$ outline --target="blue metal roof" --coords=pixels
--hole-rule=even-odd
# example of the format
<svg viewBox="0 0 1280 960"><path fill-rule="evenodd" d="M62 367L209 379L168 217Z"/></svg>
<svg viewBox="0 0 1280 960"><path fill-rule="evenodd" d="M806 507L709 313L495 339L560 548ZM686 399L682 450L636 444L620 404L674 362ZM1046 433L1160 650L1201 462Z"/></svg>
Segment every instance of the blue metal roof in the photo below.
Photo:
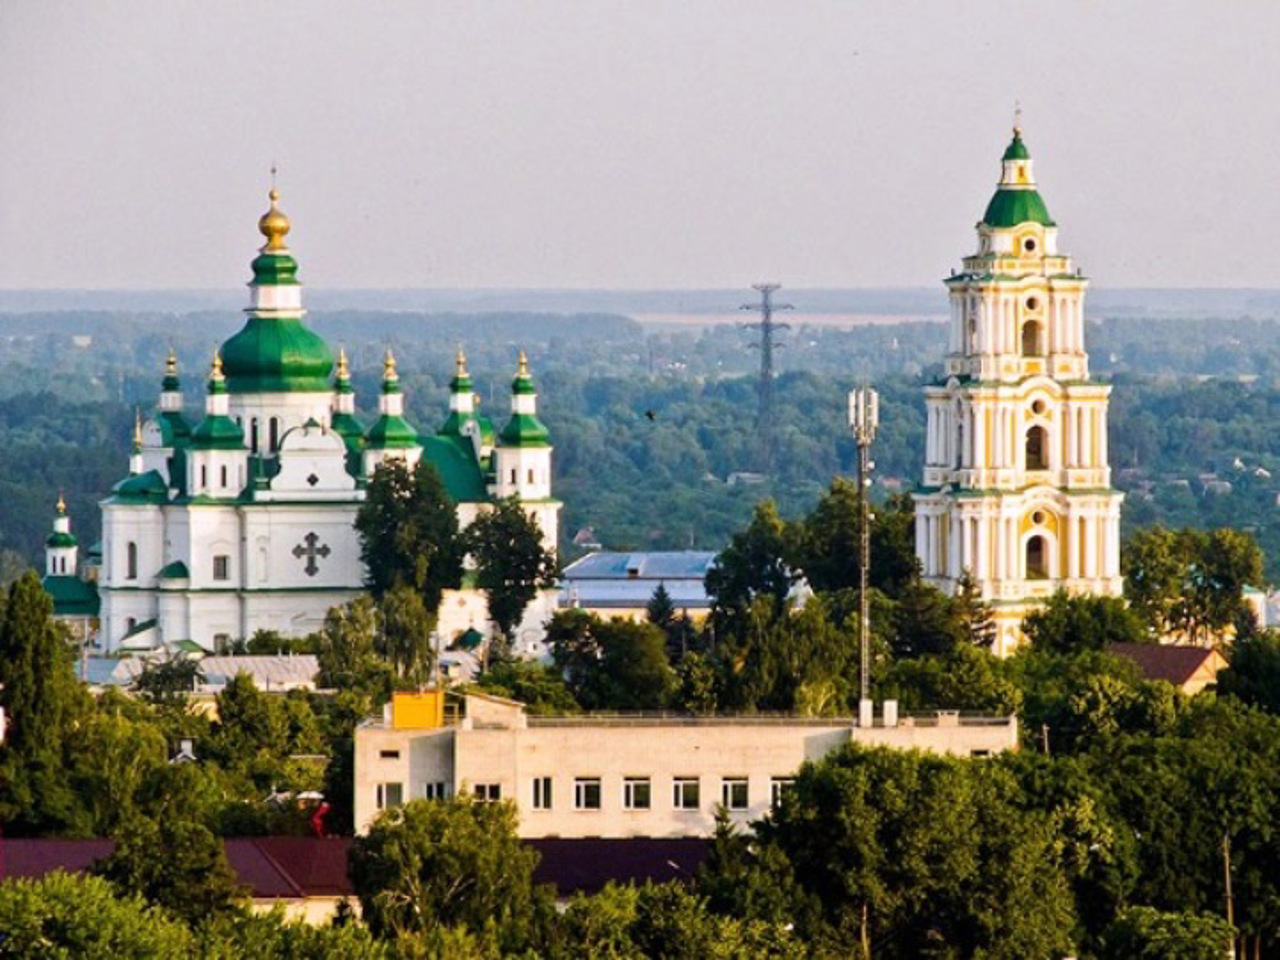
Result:
<svg viewBox="0 0 1280 960"><path fill-rule="evenodd" d="M562 575L564 580L574 582L586 580L637 580L662 581L695 580L701 582L714 562L717 553L706 551L621 552L600 551L589 554L565 568Z"/></svg>

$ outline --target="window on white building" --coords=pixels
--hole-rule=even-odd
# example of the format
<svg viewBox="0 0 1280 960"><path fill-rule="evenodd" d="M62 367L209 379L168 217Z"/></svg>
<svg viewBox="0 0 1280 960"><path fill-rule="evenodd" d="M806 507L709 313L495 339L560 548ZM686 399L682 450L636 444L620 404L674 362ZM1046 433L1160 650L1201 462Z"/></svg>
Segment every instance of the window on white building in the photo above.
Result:
<svg viewBox="0 0 1280 960"><path fill-rule="evenodd" d="M254 454L259 452L259 420L255 417L250 420L250 448Z"/></svg>
<svg viewBox="0 0 1280 960"><path fill-rule="evenodd" d="M497 783L481 783L474 786L473 793L476 800L480 802L494 803L501 801L501 786Z"/></svg>
<svg viewBox="0 0 1280 960"><path fill-rule="evenodd" d="M403 784L398 782L385 782L376 784L376 807L380 810L396 808L403 804Z"/></svg>
<svg viewBox="0 0 1280 960"><path fill-rule="evenodd" d="M679 777L673 781L673 805L676 809L687 810L698 810L700 805L700 783L698 778Z"/></svg>
<svg viewBox="0 0 1280 960"><path fill-rule="evenodd" d="M623 798L624 802L624 808L630 810L649 810L651 805L651 786L650 779L646 777L629 777L624 780Z"/></svg>
<svg viewBox="0 0 1280 960"><path fill-rule="evenodd" d="M276 452L278 448L279 438L279 420L275 417L269 418L269 446L270 452Z"/></svg>
<svg viewBox="0 0 1280 960"><path fill-rule="evenodd" d="M446 781L424 781L421 785L421 794L423 798L431 800L443 800L448 798L448 785Z"/></svg>
<svg viewBox="0 0 1280 960"><path fill-rule="evenodd" d="M230 555L215 555L213 558L213 579L216 581L226 581L230 579L229 567Z"/></svg>
<svg viewBox="0 0 1280 960"><path fill-rule="evenodd" d="M133 580L137 579L138 575L138 552L136 542L128 541L126 549L126 579Z"/></svg>
<svg viewBox="0 0 1280 960"><path fill-rule="evenodd" d="M787 777L776 777L771 779L771 806L775 809L781 805L782 799L794 786L794 779Z"/></svg>
<svg viewBox="0 0 1280 960"><path fill-rule="evenodd" d="M741 777L725 778L722 782L722 804L726 809L736 811L746 810L748 806L748 779Z"/></svg>
<svg viewBox="0 0 1280 960"><path fill-rule="evenodd" d="M228 470L225 464L220 467L220 486L225 489L228 485Z"/></svg>
<svg viewBox="0 0 1280 960"><path fill-rule="evenodd" d="M398 760L400 757L400 751L397 749L386 749L384 750L380 750L379 755L381 759L394 760Z"/></svg>
<svg viewBox="0 0 1280 960"><path fill-rule="evenodd" d="M576 778L574 785L574 805L576 810L599 810L601 806L601 778Z"/></svg>
<svg viewBox="0 0 1280 960"><path fill-rule="evenodd" d="M205 489L208 485L208 471L206 465L201 465L200 470L200 486Z"/></svg>
<svg viewBox="0 0 1280 960"><path fill-rule="evenodd" d="M533 788L532 805L534 810L549 810L552 806L552 778L548 776L533 779Z"/></svg>

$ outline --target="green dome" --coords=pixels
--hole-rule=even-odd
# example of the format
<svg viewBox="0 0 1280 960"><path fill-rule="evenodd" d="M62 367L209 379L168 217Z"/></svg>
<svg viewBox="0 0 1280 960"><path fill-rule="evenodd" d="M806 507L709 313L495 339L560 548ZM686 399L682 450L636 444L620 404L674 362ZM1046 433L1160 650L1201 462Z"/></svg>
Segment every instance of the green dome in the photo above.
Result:
<svg viewBox="0 0 1280 960"><path fill-rule="evenodd" d="M1013 139L1002 156L1002 160L1006 161L1013 160L1023 160L1030 159L1030 154L1022 140L1020 132L1015 131Z"/></svg>
<svg viewBox="0 0 1280 960"><path fill-rule="evenodd" d="M77 546L77 541L73 534L65 532L55 531L46 539L46 546L52 548L67 548Z"/></svg>
<svg viewBox="0 0 1280 960"><path fill-rule="evenodd" d="M113 499L119 502L164 502L168 500L168 487L163 477L154 469L141 474L132 475L113 486Z"/></svg>
<svg viewBox="0 0 1280 960"><path fill-rule="evenodd" d="M244 436L242 428L227 415L206 415L206 417L193 432L191 446L195 450L227 449L236 450L244 447Z"/></svg>
<svg viewBox="0 0 1280 960"><path fill-rule="evenodd" d="M366 446L371 449L399 449L417 447L419 443L417 432L402 416L383 414L373 424L366 435Z"/></svg>
<svg viewBox="0 0 1280 960"><path fill-rule="evenodd" d="M1012 189L1001 187L993 197L985 211L982 222L989 226L999 228L1011 228L1027 222L1033 222L1049 228L1056 225L1051 218L1044 202L1037 191L1033 189Z"/></svg>
<svg viewBox="0 0 1280 960"><path fill-rule="evenodd" d="M323 339L305 327L299 319L252 316L240 331L223 344L221 358L230 393L282 392L330 393L333 389L330 380L333 363L332 352Z"/></svg>
<svg viewBox="0 0 1280 960"><path fill-rule="evenodd" d="M513 414L498 437L504 446L521 447L534 447L547 446L549 442L549 434L545 426L535 414Z"/></svg>

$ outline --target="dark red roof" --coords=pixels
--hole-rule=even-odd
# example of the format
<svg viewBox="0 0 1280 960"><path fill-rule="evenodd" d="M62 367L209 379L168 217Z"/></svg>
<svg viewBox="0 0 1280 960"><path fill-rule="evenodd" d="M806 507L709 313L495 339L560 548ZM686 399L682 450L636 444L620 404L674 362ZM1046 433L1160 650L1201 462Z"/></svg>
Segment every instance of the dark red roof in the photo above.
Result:
<svg viewBox="0 0 1280 960"><path fill-rule="evenodd" d="M346 874L347 854L351 841L344 838L326 839L287 837L237 838L224 840L228 861L239 881L255 899L295 899L308 896L350 896L354 894ZM0 879L16 877L38 877L53 871L80 872L88 870L94 862L110 855L115 845L112 840L4 839L0 841Z"/></svg>
<svg viewBox="0 0 1280 960"><path fill-rule="evenodd" d="M699 838L650 838L596 839L533 839L524 841L542 855L534 881L554 884L560 896L598 892L608 881L629 882L691 880L710 851L710 840ZM227 858L238 879L255 899L295 899L308 896L355 896L347 874L347 859L352 841L348 838L317 839L308 837L276 836L225 839ZM39 877L53 871L82 872L114 851L113 840L0 839L0 878Z"/></svg>
<svg viewBox="0 0 1280 960"><path fill-rule="evenodd" d="M101 839L81 840L51 839L1 839L0 844L0 879L38 877L57 870L73 873L87 871L95 861L109 856L114 849L114 841Z"/></svg>
<svg viewBox="0 0 1280 960"><path fill-rule="evenodd" d="M535 882L555 884L559 897L579 892L590 894L599 891L609 880L621 883L651 881L691 880L710 851L711 841L703 838L671 838L583 839L551 838L525 840L527 844L538 851L542 858L535 872Z"/></svg>
<svg viewBox="0 0 1280 960"><path fill-rule="evenodd" d="M1108 647L1109 653L1123 657L1135 663L1145 678L1151 680L1164 680L1179 686L1187 682L1214 653L1213 648L1179 645L1124 643L1116 643Z"/></svg>

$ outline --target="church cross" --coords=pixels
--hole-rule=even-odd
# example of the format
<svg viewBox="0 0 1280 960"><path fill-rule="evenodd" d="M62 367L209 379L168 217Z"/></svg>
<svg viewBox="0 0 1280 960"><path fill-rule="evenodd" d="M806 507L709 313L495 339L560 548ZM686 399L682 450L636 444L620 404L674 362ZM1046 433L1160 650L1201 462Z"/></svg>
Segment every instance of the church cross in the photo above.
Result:
<svg viewBox="0 0 1280 960"><path fill-rule="evenodd" d="M319 569L315 558L327 558L332 550L324 543L317 546L319 539L318 535L310 531L303 539L305 546L301 544L295 546L292 552L295 557L301 559L306 556L307 563L304 569L308 576L315 576Z"/></svg>

